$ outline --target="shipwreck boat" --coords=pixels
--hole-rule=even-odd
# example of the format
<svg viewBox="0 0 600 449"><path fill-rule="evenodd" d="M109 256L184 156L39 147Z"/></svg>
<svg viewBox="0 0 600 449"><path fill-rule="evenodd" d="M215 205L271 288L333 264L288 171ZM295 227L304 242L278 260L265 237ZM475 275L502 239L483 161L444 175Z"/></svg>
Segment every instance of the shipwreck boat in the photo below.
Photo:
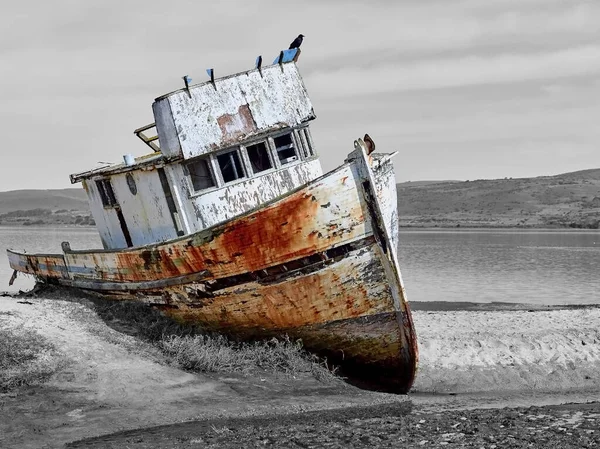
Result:
<svg viewBox="0 0 600 449"><path fill-rule="evenodd" d="M218 79L209 70L210 81L192 86L184 76L184 88L156 98L153 104L155 123L134 131L153 151L136 159L127 154L122 163L71 175L71 183L83 183L104 249L75 250L65 241L61 254L32 254L7 250L11 268L35 276L37 281L93 292L109 299L143 301L180 321L201 323L205 328L243 339L264 338L286 334L303 342L304 347L340 366L345 373L389 392L406 393L414 381L418 358L417 340L399 269L396 187L391 155L375 153L371 138L359 139L341 166L324 175L308 124L316 117L296 64L299 49L282 52L274 64L263 68L259 58L255 69Z"/></svg>

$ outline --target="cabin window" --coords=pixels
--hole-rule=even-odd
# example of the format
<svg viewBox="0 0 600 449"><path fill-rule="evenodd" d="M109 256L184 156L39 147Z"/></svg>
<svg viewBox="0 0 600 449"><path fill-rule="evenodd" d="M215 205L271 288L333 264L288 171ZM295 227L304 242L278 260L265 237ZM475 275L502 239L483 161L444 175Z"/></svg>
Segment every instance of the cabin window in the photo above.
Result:
<svg viewBox="0 0 600 449"><path fill-rule="evenodd" d="M225 183L231 182L245 177L244 169L240 157L239 151L236 149L231 151L217 155L217 160Z"/></svg>
<svg viewBox="0 0 600 449"><path fill-rule="evenodd" d="M258 173L272 168L272 164L270 159L268 153L266 142L262 142L252 145L246 147L253 173Z"/></svg>
<svg viewBox="0 0 600 449"><path fill-rule="evenodd" d="M96 185L100 195L103 206L108 207L113 207L118 205L112 186L109 179L102 179L96 181Z"/></svg>
<svg viewBox="0 0 600 449"><path fill-rule="evenodd" d="M298 130L298 134L299 140L303 148L304 156L307 158L315 155L314 151L312 147L312 140L308 128L303 128Z"/></svg>
<svg viewBox="0 0 600 449"><path fill-rule="evenodd" d="M194 191L198 191L206 189L215 186L215 182L209 166L209 161L206 159L199 159L186 165Z"/></svg>
<svg viewBox="0 0 600 449"><path fill-rule="evenodd" d="M290 163L297 160L297 157L292 138L292 134L288 133L274 138L275 147L280 161L282 165Z"/></svg>

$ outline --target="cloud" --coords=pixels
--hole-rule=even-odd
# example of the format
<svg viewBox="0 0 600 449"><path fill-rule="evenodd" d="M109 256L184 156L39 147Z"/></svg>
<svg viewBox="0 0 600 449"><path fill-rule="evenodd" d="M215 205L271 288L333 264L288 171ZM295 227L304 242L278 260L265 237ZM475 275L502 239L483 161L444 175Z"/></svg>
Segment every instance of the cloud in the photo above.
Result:
<svg viewBox="0 0 600 449"><path fill-rule="evenodd" d="M426 89L434 89L474 85L517 82L539 79L552 79L596 73L600 72L600 47L591 45L559 51L529 54L508 54L489 56L468 56L427 60L405 64L401 61L393 61L380 66L371 68L351 67L323 72L316 72L308 76L306 82L312 91L316 91L321 98L333 99L347 96Z"/></svg>
<svg viewBox="0 0 600 449"><path fill-rule="evenodd" d="M307 35L299 65L319 118L313 126L326 168L332 168L345 156L358 128L375 131L383 148L395 146L401 140L434 153L446 142L455 142L455 157L462 161L481 145L499 146L518 159L518 139L537 143L545 133L585 147L598 136L591 119L599 111L589 104L598 87L588 86L573 93L573 83L599 75L600 2L579 0L442 0L364 1L310 0L295 5L278 0L226 1L207 4L191 0L177 2L130 0L108 0L94 5L76 0L34 1L26 2L4 2L0 16L0 54L3 64L0 74L0 126L6 148L14 149L11 166L0 166L0 189L24 187L58 187L69 184L65 174L93 165L99 159L120 160L123 152L143 152L130 131L153 120L150 105L156 96L181 87L181 76L188 73L197 83L207 78L204 69L213 66L219 76L251 68L257 54L269 61L299 33ZM432 161L411 152L412 174ZM505 147L503 124L514 129L512 148ZM47 170L59 160L61 168ZM15 175L27 171L28 177Z"/></svg>

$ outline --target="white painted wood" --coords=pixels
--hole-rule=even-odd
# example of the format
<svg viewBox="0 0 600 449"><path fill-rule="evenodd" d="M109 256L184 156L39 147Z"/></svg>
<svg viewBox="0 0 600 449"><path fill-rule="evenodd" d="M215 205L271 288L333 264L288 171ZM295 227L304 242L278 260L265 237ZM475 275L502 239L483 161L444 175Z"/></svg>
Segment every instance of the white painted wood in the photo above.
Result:
<svg viewBox="0 0 600 449"><path fill-rule="evenodd" d="M262 75L256 70L226 78L215 80L215 85L208 83L192 86L189 91L183 90L169 94L156 100L153 107L162 152L169 157L181 155L185 158L192 158L236 143L238 137L246 138L272 129L296 126L314 118L313 108L299 73L294 63L289 63L282 66L270 66L262 69Z"/></svg>
<svg viewBox="0 0 600 449"><path fill-rule="evenodd" d="M96 224L97 229L102 242L105 249L123 248L127 246L116 212L114 208L104 207L96 184L95 180L86 180L85 187L88 197L91 212ZM118 196L116 192L115 193L118 201Z"/></svg>
<svg viewBox="0 0 600 449"><path fill-rule="evenodd" d="M262 175L239 181L224 188L195 196L189 199L187 212L196 219L189 221L194 232L207 228L215 224L223 222L258 206L263 203L274 199L321 176L322 172L321 165L317 159L312 160L289 166L282 170L272 171Z"/></svg>
<svg viewBox="0 0 600 449"><path fill-rule="evenodd" d="M130 172L136 184L137 192L134 196L130 190L126 178L127 174L119 174L111 177L111 182L121 208L133 245L139 246L162 241L178 237L159 177L156 170Z"/></svg>
<svg viewBox="0 0 600 449"><path fill-rule="evenodd" d="M166 155L176 155L181 153L181 147L172 114L170 104L168 101L155 101L152 106L155 119L156 128L162 153Z"/></svg>

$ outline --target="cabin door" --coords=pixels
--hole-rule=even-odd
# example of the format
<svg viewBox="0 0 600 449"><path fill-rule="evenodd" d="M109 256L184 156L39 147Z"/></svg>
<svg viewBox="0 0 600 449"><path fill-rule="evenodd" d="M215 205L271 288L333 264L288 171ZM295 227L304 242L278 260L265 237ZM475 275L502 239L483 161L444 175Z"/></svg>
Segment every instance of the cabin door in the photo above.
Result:
<svg viewBox="0 0 600 449"><path fill-rule="evenodd" d="M123 214L115 195L109 178L95 181L104 207L107 208L113 209L117 217L127 247L132 247L133 244L129 230Z"/></svg>
<svg viewBox="0 0 600 449"><path fill-rule="evenodd" d="M163 167L157 169L160 180L165 197L172 220L175 231L178 236L184 235L184 232L181 223L179 215L177 211L168 179Z"/></svg>

